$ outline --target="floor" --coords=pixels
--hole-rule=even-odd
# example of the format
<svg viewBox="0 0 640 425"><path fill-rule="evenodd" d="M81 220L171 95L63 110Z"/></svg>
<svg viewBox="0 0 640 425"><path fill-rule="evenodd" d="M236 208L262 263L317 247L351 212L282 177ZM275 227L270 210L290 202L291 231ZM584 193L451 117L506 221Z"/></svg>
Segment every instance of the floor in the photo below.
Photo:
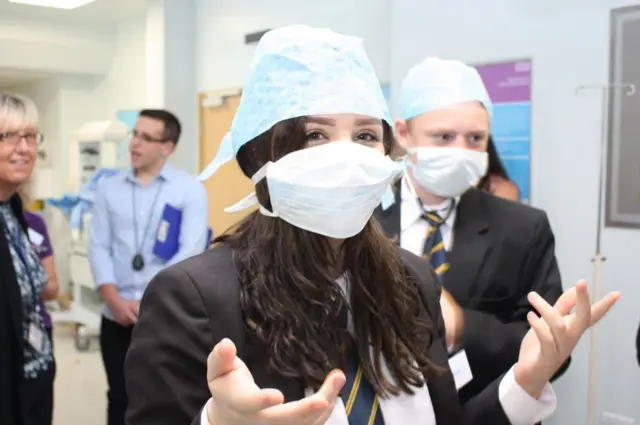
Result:
<svg viewBox="0 0 640 425"><path fill-rule="evenodd" d="M106 381L97 340L93 338L89 351L85 352L78 352L74 345L74 328L58 324L55 329L54 342L57 370L55 386L55 396L54 425L106 425Z"/></svg>

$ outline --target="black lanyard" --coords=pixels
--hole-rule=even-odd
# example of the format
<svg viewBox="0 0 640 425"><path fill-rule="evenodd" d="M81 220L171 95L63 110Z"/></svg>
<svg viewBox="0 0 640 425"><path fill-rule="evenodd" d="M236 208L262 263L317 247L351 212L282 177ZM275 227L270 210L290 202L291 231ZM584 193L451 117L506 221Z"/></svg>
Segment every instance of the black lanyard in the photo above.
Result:
<svg viewBox="0 0 640 425"><path fill-rule="evenodd" d="M135 255L142 255L142 250L144 243L147 238L156 204L158 200L161 190L162 192L163 181L161 181L155 195L154 200L151 206L147 223L143 235L141 243L138 238L138 227L137 214L136 201L135 190L136 182L132 183L132 199L133 213L134 235L134 239L136 252Z"/></svg>

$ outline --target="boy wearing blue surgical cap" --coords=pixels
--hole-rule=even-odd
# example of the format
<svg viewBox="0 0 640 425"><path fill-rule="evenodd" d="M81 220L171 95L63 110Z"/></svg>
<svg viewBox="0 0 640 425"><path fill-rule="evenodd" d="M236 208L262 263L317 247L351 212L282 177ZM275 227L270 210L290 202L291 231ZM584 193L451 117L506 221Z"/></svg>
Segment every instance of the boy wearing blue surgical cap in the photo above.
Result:
<svg viewBox="0 0 640 425"><path fill-rule="evenodd" d="M459 392L463 401L479 393L491 382L506 371L517 358L521 341L528 330L527 315L532 309L526 296L534 290L553 306L562 292L561 280L554 252L554 237L545 212L524 205L503 200L474 188L486 172L492 103L476 69L457 61L428 58L411 69L401 85L401 119L396 122L398 141L408 152L407 168L401 182L396 185L395 200L389 208L377 210L377 216L387 234L398 239L403 248L429 259L443 285L442 306L448 344L452 353L465 350L474 379Z"/></svg>

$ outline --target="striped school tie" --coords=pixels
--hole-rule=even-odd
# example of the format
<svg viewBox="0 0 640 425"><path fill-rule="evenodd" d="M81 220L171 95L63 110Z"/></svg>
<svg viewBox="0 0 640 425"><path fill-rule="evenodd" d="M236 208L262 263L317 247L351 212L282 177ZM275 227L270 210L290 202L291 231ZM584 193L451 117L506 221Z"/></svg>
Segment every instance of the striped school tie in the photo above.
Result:
<svg viewBox="0 0 640 425"><path fill-rule="evenodd" d="M379 399L372 386L364 377L362 369L357 361L351 361L345 374L347 379L342 395L345 408L348 418L349 425L384 425L382 413L379 407Z"/></svg>
<svg viewBox="0 0 640 425"><path fill-rule="evenodd" d="M441 281L443 280L443 276L449 269L449 265L446 260L446 252L442 235L440 228L444 220L435 212L425 212L424 216L429 225L425 238L423 257L429 261Z"/></svg>

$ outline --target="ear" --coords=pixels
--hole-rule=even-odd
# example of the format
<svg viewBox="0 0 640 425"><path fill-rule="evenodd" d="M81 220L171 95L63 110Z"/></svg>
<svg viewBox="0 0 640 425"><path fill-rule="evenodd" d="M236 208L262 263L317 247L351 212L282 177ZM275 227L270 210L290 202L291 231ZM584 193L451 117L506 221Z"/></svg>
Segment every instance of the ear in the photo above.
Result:
<svg viewBox="0 0 640 425"><path fill-rule="evenodd" d="M163 143L162 148L162 152L165 157L169 157L175 150L176 146L177 145L173 142L170 141L168 142Z"/></svg>
<svg viewBox="0 0 640 425"><path fill-rule="evenodd" d="M406 149L407 147L408 139L407 141L409 131L407 123L405 120L396 120L395 123L396 133L396 137L397 141L402 147Z"/></svg>

